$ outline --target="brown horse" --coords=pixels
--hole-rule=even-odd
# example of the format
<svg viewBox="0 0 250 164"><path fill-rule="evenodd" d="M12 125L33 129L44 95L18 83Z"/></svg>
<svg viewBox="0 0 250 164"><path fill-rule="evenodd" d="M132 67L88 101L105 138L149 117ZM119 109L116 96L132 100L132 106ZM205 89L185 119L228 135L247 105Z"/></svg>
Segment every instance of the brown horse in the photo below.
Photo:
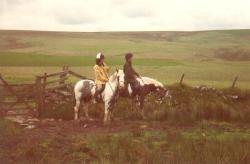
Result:
<svg viewBox="0 0 250 164"><path fill-rule="evenodd" d="M133 91L130 85L130 83L125 89L125 84L121 85L120 86L120 96L125 97L130 97L137 100L139 103L142 110L144 106L144 101L146 96L150 93L154 92L158 94L158 100L161 101L167 94L167 90L162 83L154 79L147 77L140 77L142 78L137 78L136 80L138 84L140 89L135 93L133 93ZM124 75L120 78L123 78L124 80Z"/></svg>

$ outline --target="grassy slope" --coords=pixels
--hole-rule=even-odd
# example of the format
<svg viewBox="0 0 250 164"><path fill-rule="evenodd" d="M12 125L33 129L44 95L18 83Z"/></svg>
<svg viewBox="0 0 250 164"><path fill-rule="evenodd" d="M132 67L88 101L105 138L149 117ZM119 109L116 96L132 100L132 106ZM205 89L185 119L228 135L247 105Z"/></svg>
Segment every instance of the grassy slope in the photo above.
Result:
<svg viewBox="0 0 250 164"><path fill-rule="evenodd" d="M250 30L229 30L225 31L186 32L149 32L85 33L43 32L19 31L0 31L0 72L8 79L15 81L29 81L33 80L33 75L40 74L45 70L52 71L58 70L60 66L67 64L74 67L77 71L92 77L92 68L95 54L100 51L104 52L107 57L107 64L120 67L123 63L123 54L129 51L134 52L136 56L135 64L139 72L145 75L157 78L167 84L173 83L179 80L180 75L184 72L186 76L187 83L192 85L201 84L205 84L217 87L226 87L230 85L234 76L238 75L240 80L239 86L243 88L250 88L250 74L248 70L250 69L250 62L243 58L239 61L230 61L215 57L217 52L224 48L235 49L241 49L248 52L250 43ZM52 66L58 66L53 68Z"/></svg>

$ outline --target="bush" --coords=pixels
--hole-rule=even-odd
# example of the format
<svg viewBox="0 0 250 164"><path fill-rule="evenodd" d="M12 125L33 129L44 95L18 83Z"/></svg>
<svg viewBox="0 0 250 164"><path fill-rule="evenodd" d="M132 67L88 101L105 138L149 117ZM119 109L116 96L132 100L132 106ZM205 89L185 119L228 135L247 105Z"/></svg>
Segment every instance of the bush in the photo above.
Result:
<svg viewBox="0 0 250 164"><path fill-rule="evenodd" d="M197 121L206 120L212 120L232 122L239 122L250 123L250 91L243 91L236 88L234 89L226 89L222 90L210 89L209 88L202 90L184 85L174 85L169 88L172 98L166 98L162 104L158 104L155 100L155 95L151 95L146 98L145 102L145 106L143 111L136 106L131 109L131 99L120 98L114 109L114 116L119 119L136 120L159 121L168 121L173 123L188 124L192 124ZM63 103L63 104L55 106L52 105L47 107L46 111L44 111L42 117L46 117L61 118L67 120L73 119L74 111L73 109L74 103ZM89 111L90 116L95 118L102 119L103 117L104 110L97 105L91 105ZM82 108L80 111L80 115L84 115Z"/></svg>

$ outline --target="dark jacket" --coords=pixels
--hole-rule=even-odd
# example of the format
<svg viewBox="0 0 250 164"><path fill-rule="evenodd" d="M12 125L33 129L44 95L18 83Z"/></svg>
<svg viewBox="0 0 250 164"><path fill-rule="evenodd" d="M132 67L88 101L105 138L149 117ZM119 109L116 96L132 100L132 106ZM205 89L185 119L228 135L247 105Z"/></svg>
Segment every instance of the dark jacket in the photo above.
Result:
<svg viewBox="0 0 250 164"><path fill-rule="evenodd" d="M133 68L131 63L127 62L124 64L124 68L123 68L125 76L125 82L129 82L127 83L132 82L135 80L135 76L139 76L139 75Z"/></svg>

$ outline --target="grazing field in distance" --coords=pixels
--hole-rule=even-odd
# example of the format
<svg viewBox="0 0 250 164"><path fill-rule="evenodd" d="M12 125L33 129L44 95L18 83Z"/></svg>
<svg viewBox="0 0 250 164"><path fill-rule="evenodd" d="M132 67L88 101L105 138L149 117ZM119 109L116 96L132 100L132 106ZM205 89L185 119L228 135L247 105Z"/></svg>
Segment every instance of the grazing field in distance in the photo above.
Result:
<svg viewBox="0 0 250 164"><path fill-rule="evenodd" d="M62 65L69 65L71 69L91 78L93 78L93 72L92 68L96 53L101 52L105 54L107 64L111 66L113 71L115 67L122 68L124 61L123 55L127 52L134 52L135 58L134 64L139 73L143 75L155 78L168 85L178 82L182 73L186 74L184 81L190 85L206 85L214 87L223 88L230 86L235 76L240 77L237 86L244 89L250 89L250 30L233 30L211 31L189 32L99 32L93 33L71 32L49 32L27 31L10 31L0 30L0 73L8 80L12 82L30 82L34 80L34 76L48 72L52 72L60 70Z"/></svg>

